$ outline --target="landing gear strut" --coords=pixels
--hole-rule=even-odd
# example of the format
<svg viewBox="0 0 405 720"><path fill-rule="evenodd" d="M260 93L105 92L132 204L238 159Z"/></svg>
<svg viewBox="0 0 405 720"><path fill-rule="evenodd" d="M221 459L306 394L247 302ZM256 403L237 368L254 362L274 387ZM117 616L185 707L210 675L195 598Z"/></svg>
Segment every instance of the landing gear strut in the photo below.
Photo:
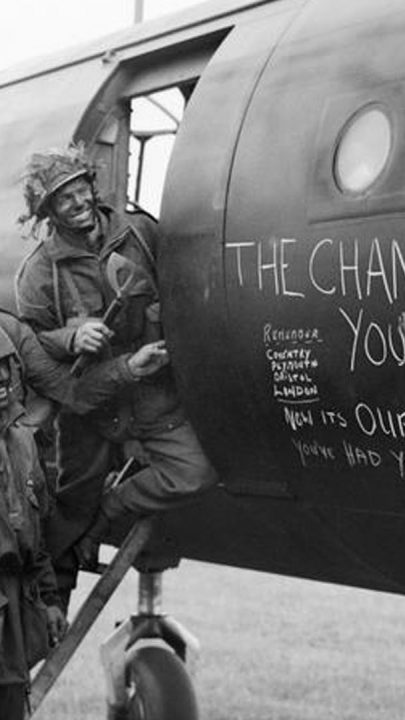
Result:
<svg viewBox="0 0 405 720"><path fill-rule="evenodd" d="M198 642L178 621L161 613L161 596L162 572L139 573L138 614L130 618L119 627L101 647L101 656L107 682L108 712L108 720L198 720L198 710L194 689L186 667L186 662L190 654L198 653Z"/></svg>

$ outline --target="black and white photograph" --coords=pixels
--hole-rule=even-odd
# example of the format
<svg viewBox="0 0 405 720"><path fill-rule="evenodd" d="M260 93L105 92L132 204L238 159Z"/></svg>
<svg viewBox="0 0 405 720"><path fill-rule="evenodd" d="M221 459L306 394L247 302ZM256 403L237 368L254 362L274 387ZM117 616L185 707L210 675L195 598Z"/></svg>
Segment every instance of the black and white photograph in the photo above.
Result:
<svg viewBox="0 0 405 720"><path fill-rule="evenodd" d="M0 720L405 720L405 0L2 0L0 18Z"/></svg>

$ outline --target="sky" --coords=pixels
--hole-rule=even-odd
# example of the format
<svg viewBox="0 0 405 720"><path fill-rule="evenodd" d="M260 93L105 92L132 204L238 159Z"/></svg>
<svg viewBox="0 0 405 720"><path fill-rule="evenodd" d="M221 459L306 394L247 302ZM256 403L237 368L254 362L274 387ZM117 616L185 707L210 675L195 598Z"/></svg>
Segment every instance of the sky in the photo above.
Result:
<svg viewBox="0 0 405 720"><path fill-rule="evenodd" d="M56 51L72 45L90 40L127 27L133 23L134 16L135 0L3 0L0 4L0 70L28 59ZM203 0L144 0L144 20L151 19L199 4Z"/></svg>
<svg viewBox="0 0 405 720"><path fill-rule="evenodd" d="M0 71L16 64L81 43L85 43L99 37L124 29L133 24L135 13L135 0L0 0ZM145 208L158 215L165 173L173 142L173 135L151 141L146 149L143 179L139 200ZM143 0L144 21L150 20L200 4L204 0ZM145 126L148 126L148 114L144 119ZM176 99L170 98L169 103L173 104ZM167 125L165 118L159 124ZM137 155L134 149L133 158Z"/></svg>

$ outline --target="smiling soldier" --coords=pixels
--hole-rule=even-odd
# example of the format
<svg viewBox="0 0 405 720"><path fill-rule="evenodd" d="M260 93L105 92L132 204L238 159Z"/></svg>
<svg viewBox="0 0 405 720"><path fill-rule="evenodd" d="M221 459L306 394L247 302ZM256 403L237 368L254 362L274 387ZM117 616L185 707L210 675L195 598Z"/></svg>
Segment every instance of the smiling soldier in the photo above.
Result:
<svg viewBox="0 0 405 720"><path fill-rule="evenodd" d="M32 326L47 351L56 358L71 363L84 352L97 361L106 355L133 352L145 344L162 339L155 258L159 237L158 226L152 217L140 210L129 216L122 216L98 200L95 185L95 174L81 145L62 152L55 151L33 155L24 184L29 217L36 223L47 222L46 237L26 260L17 278L18 303L20 314ZM160 372L137 384L114 404L81 419L66 411L59 415L58 459L58 502L66 518L76 518L81 512L93 526L89 534L90 541L81 545L81 561L91 566L96 562L98 542L110 523L124 511L132 511L135 516L176 507L213 484L215 476L180 405L170 366L166 365ZM104 324L103 317L115 296L108 280L107 263L113 252L130 261L142 282L135 282L123 307L110 329ZM75 538L56 532L50 538L61 588L67 599L74 580L75 553L67 552ZM137 458L139 470L113 491L103 496L104 480L109 472L120 467L129 456Z"/></svg>

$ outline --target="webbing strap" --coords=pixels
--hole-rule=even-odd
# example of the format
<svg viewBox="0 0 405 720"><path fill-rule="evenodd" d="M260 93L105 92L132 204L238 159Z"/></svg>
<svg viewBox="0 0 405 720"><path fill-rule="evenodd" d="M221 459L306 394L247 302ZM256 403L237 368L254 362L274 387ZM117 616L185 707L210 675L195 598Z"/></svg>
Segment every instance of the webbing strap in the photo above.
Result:
<svg viewBox="0 0 405 720"><path fill-rule="evenodd" d="M74 280L73 276L68 267L64 266L61 266L60 273L69 291L72 300L74 304L74 309L78 316L87 316L87 311L82 299L81 295L78 289ZM61 309L60 298L59 301L59 305L61 315ZM59 285L57 282L58 291L59 293ZM55 288L55 297L56 295L56 286Z"/></svg>

